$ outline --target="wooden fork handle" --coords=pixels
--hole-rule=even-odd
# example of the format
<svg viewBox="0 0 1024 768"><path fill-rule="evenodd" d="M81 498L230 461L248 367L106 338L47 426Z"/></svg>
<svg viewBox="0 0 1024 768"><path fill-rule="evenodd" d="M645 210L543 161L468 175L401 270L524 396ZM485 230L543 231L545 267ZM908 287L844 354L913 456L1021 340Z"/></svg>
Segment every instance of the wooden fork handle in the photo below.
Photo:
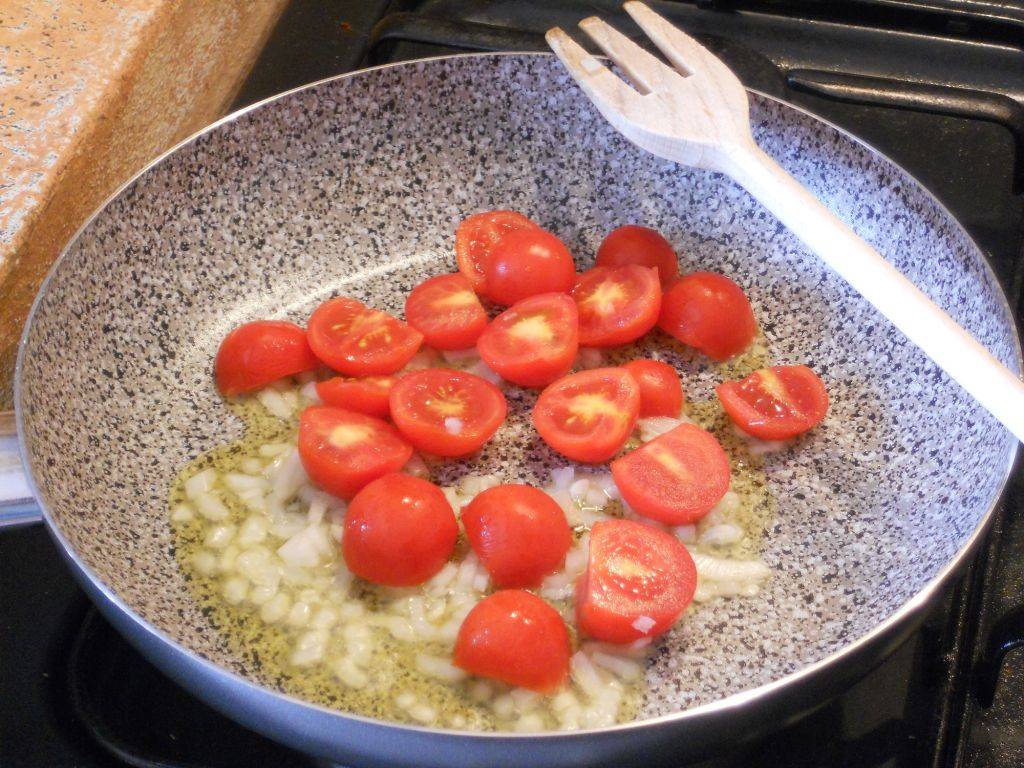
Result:
<svg viewBox="0 0 1024 768"><path fill-rule="evenodd" d="M771 212L811 250L854 288L1018 438L1024 442L1024 383L890 263L827 208L801 184L758 147L753 145L729 151L722 159L721 168Z"/></svg>

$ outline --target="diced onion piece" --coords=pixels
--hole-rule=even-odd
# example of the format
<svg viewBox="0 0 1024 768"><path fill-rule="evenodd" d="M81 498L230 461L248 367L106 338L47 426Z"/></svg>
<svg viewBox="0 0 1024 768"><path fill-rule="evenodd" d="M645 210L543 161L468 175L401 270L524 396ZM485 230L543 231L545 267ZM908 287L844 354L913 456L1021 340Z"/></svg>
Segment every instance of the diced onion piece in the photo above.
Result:
<svg viewBox="0 0 1024 768"><path fill-rule="evenodd" d="M189 522L195 518L195 511L189 504L183 503L179 503L172 511L171 516L172 522Z"/></svg>
<svg viewBox="0 0 1024 768"><path fill-rule="evenodd" d="M230 512L226 506L215 496L209 493L204 493L196 496L193 500L196 508L202 516L212 521L217 522L224 521L230 516Z"/></svg>
<svg viewBox="0 0 1024 768"><path fill-rule="evenodd" d="M640 616L632 622L631 626L638 631L646 635L651 631L657 622L652 617L646 616Z"/></svg>
<svg viewBox="0 0 1024 768"><path fill-rule="evenodd" d="M269 624L277 623L286 617L291 607L291 601L287 594L282 593L278 593L261 607L260 614L260 618L265 622Z"/></svg>
<svg viewBox="0 0 1024 768"><path fill-rule="evenodd" d="M642 418L637 421L637 427L639 431L641 441L648 442L659 436L672 430L684 423L683 419L661 416L656 416L652 417Z"/></svg>
<svg viewBox="0 0 1024 768"><path fill-rule="evenodd" d="M742 540L744 535L742 529L735 525L730 523L723 523L709 527L700 534L699 540L701 545L708 546L728 546L736 543Z"/></svg>
<svg viewBox="0 0 1024 768"><path fill-rule="evenodd" d="M240 576L236 576L225 581L222 588L222 593L225 600L232 605L236 605L242 602L246 598L249 588L247 580Z"/></svg>
<svg viewBox="0 0 1024 768"><path fill-rule="evenodd" d="M233 539L237 528L233 524L217 525L208 531L204 541L205 546L214 549L224 549Z"/></svg>
<svg viewBox="0 0 1024 768"><path fill-rule="evenodd" d="M326 630L312 630L300 636L290 660L293 665L302 667L315 665L323 659L328 639L328 634Z"/></svg>
<svg viewBox="0 0 1024 768"><path fill-rule="evenodd" d="M256 396L257 400L261 403L268 412L279 419L286 420L290 418L294 409L283 395L270 387L257 392Z"/></svg>
<svg viewBox="0 0 1024 768"><path fill-rule="evenodd" d="M426 654L418 654L415 659L416 666L419 671L432 677L448 682L457 682L467 677L467 673L451 664L447 659Z"/></svg>
<svg viewBox="0 0 1024 768"><path fill-rule="evenodd" d="M217 474L212 468L208 468L194 475L185 482L184 487L185 493L188 498L193 501L200 495L209 493L213 488L216 482Z"/></svg>

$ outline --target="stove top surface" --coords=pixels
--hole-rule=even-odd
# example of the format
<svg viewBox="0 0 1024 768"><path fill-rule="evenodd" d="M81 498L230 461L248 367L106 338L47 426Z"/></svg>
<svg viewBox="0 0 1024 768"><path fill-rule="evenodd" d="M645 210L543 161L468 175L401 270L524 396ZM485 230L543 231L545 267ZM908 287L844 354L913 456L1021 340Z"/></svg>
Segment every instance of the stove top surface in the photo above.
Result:
<svg viewBox="0 0 1024 768"><path fill-rule="evenodd" d="M904 165L949 207L986 251L1019 315L1024 274L1024 198L1015 193L1024 183L1024 7L1015 2L860 0L840 5L777 1L771 3L719 2L653 4L724 57L748 85L800 105L851 131ZM72 580L44 528L0 528L0 763L8 768L43 766L307 766L311 760L241 728L187 695L143 660L101 619ZM1024 663L1010 651L1024 638L1021 585L1024 581L1024 473L1017 471L1002 504L986 548L911 639L863 680L812 714L763 741L716 757L706 766L957 766L980 768L1024 765ZM237 107L307 82L370 64L469 50L543 50L542 31L556 22L567 28L592 12L625 22L617 3L564 0L483 3L460 0L336 2L293 0L238 98Z"/></svg>

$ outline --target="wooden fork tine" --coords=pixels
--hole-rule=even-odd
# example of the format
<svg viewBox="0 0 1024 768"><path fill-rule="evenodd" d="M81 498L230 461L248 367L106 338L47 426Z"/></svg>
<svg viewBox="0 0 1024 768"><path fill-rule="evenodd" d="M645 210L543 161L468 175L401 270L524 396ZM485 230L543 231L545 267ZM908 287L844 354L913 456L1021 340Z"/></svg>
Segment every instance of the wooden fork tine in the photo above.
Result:
<svg viewBox="0 0 1024 768"><path fill-rule="evenodd" d="M545 37L549 45L573 78L604 115L611 120L610 115L621 109L641 95L595 58L560 28L556 27L547 31ZM613 124L620 122L618 117Z"/></svg>
<svg viewBox="0 0 1024 768"><path fill-rule="evenodd" d="M677 28L642 2L631 0L622 6L655 45L678 70L689 75L697 74L703 70L715 70L718 75L723 70L735 79L734 75L712 54L694 39Z"/></svg>
<svg viewBox="0 0 1024 768"><path fill-rule="evenodd" d="M579 26L624 73L640 93L648 93L654 90L660 85L665 85L678 78L679 74L633 41L598 17L592 16L580 21Z"/></svg>

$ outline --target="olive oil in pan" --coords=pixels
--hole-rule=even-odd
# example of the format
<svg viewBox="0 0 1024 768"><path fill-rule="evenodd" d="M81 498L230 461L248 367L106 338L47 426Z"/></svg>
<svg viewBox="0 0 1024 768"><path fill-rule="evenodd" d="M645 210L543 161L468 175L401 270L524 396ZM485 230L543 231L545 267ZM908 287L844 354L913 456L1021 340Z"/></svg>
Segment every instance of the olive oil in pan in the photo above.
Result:
<svg viewBox="0 0 1024 768"><path fill-rule="evenodd" d="M508 720L500 721L473 681L446 682L418 671L416 660L419 654L450 659L451 645L434 642L409 642L396 640L385 628L368 625L370 652L365 685L356 688L342 683L331 669L330 660L344 655L347 641L339 625L329 631L324 663L300 667L290 663L297 640L308 629L289 626L286 622L268 623L261 619L259 606L230 604L223 595L224 580L232 574L206 576L195 567L195 555L202 549L210 522L198 516L190 521L174 523L176 554L197 600L230 649L262 680L281 691L327 707L392 721L416 722L397 700L397 693L410 694L436 714L434 725L481 730L509 727ZM730 521L742 528L745 537L736 544L709 551L719 557L755 558L776 511L758 458L751 456L716 401L688 403L686 414L716 435L729 455L732 468L732 488L740 497L739 509L730 514ZM269 414L255 398L245 398L231 404L231 408L247 425L245 436L237 442L217 448L196 459L180 473L170 495L171 509L185 501L184 482L200 471L211 467L220 475L240 471L245 460L259 455L259 447L271 443L294 444L298 420L283 421ZM356 581L344 599L346 603L357 603L366 614L382 611L393 601L419 591L382 588ZM646 688L642 678L626 684L616 717L620 722L634 719ZM252 513L231 493L221 498L230 510L230 522L237 525ZM541 716L545 728L556 728L559 723L546 703L532 710ZM555 605L571 624L572 601L556 601ZM500 696L509 688L491 683L489 697ZM460 560L469 549L460 538L455 557ZM613 503L604 512L617 517L623 510ZM751 370L765 364L754 358L743 365ZM320 566L328 578L336 565ZM713 605L696 606L691 610L714 610ZM634 348L628 358L645 356Z"/></svg>
<svg viewBox="0 0 1024 768"><path fill-rule="evenodd" d="M298 637L307 629L291 627L283 622L268 624L259 616L259 606L228 604L223 594L224 580L233 574L206 576L194 566L196 552L202 550L210 522L198 517L188 522L174 524L177 557L197 600L232 652L265 683L281 691L327 707L386 720L415 722L396 700L398 694L412 694L418 703L437 713L436 725L487 731L500 726L487 700L480 701L480 687L473 688L472 681L449 683L424 674L417 669L416 656L421 653L449 659L451 647L437 642L410 642L395 640L385 628L368 626L372 650L367 685L356 689L339 682L328 663L299 667L290 662ZM184 482L199 472L211 467L220 474L239 471L246 458L258 455L259 447L268 443L294 443L297 422L286 423L266 413L255 399L248 398L232 404L233 409L247 424L245 438L202 455L181 471L170 496L171 509L186 501ZM394 600L419 591L390 589L355 581L345 602L357 602L367 614L381 610ZM635 717L643 686L642 679L629 685L619 706L619 720L628 721ZM344 654L346 639L338 626L331 630L325 657L326 661ZM232 515L228 523L238 524L251 514L230 494L222 496ZM545 707L537 708L546 728L555 728L559 724ZM509 687L491 683L489 697L501 696ZM454 557L461 559L469 549L461 538ZM569 618L572 608L566 600L555 605Z"/></svg>

